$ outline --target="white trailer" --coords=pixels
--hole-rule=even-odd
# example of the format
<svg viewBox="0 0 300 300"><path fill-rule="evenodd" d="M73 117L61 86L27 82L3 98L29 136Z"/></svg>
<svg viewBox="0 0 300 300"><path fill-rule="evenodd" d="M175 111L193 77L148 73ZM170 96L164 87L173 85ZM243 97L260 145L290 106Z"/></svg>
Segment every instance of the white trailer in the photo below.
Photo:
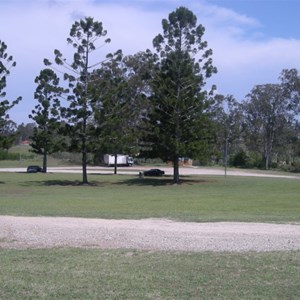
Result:
<svg viewBox="0 0 300 300"><path fill-rule="evenodd" d="M132 166L133 164L133 158L127 155L118 154L117 157L117 166ZM105 154L104 157L104 164L107 166L114 166L115 164L115 155L107 154Z"/></svg>

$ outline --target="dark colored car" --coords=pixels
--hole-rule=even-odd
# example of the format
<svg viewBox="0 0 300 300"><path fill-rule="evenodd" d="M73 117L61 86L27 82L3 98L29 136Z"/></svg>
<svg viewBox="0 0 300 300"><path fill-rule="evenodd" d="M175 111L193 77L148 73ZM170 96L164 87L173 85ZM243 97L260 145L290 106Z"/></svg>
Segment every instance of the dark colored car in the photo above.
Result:
<svg viewBox="0 0 300 300"><path fill-rule="evenodd" d="M41 172L43 171L41 167L39 166L28 166L27 169L27 173L34 173Z"/></svg>
<svg viewBox="0 0 300 300"><path fill-rule="evenodd" d="M165 174L165 172L159 169L149 169L151 170L144 171L143 174L145 176L161 176Z"/></svg>

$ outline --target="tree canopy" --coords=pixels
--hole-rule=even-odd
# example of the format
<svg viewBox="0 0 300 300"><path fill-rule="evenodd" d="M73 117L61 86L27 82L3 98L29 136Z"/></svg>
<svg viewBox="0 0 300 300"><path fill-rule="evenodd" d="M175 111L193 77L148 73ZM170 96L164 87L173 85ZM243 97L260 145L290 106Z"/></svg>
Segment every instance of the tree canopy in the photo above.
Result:
<svg viewBox="0 0 300 300"><path fill-rule="evenodd" d="M21 99L21 96L11 102L9 100L5 99L6 95L5 89L7 85L7 77L10 73L11 68L15 67L16 63L13 59L13 57L7 53L7 46L4 42L0 40L0 149L6 149L10 148L16 138L15 133L16 125L10 118L8 113L10 109L18 103Z"/></svg>
<svg viewBox="0 0 300 300"><path fill-rule="evenodd" d="M47 158L48 154L51 154L63 149L64 140L59 133L59 129L61 128L60 107L61 109L60 98L65 91L65 90L59 86L59 78L52 69L45 69L40 72L39 76L36 77L35 82L37 85L34 97L38 102L35 108L29 116L36 123L36 127L34 127L32 136L30 137L32 150L35 153L43 155L43 172L47 173Z"/></svg>
<svg viewBox="0 0 300 300"><path fill-rule="evenodd" d="M266 84L256 86L247 97L243 104L247 134L249 139L248 140L249 146L254 147L261 151L265 169L269 168L274 145L284 131L285 126L293 121L295 113L293 106L293 101L290 96L290 94L287 94L283 86L279 84Z"/></svg>
<svg viewBox="0 0 300 300"><path fill-rule="evenodd" d="M149 78L148 74L151 69L151 63L148 59L148 53L142 52L125 57L121 51L118 51L114 54L109 55L109 60L102 64L100 69L96 71L93 77L94 81L93 88L93 99L95 133L95 138L98 142L96 146L100 153L110 153L116 155L122 153L136 155L139 150L139 140L145 120L145 115L148 110L148 103L146 99L149 88L147 81Z"/></svg>
<svg viewBox="0 0 300 300"><path fill-rule="evenodd" d="M91 106L91 96L90 94L91 76L92 71L102 62L91 63L91 53L97 50L96 42L106 36L107 32L103 27L102 22L95 21L89 16L74 23L71 28L70 33L70 37L66 40L75 50L72 63L68 63L59 50L54 50L55 58L55 63L60 66L64 66L68 70L64 74L64 78L68 83L70 93L68 97L69 106L63 112L66 122L68 135L70 138L70 151L80 151L82 155L82 180L83 184L88 184L87 169L87 160L88 148L92 141L91 128L89 121L93 113ZM51 65L50 61L45 58L44 63L47 65ZM104 43L110 42L110 39L105 39Z"/></svg>
<svg viewBox="0 0 300 300"><path fill-rule="evenodd" d="M187 156L193 158L200 157L207 149L211 135L210 128L211 130L210 121L208 115L209 100L208 93L204 88L206 84L206 79L217 71L213 65L211 57L212 53L212 49L207 49L207 42L203 40L204 28L202 25L197 25L197 18L191 11L184 7L180 7L175 11L169 14L168 19L163 19L162 23L163 33L158 35L154 38L153 43L158 55L154 77L152 83L152 93L150 100L153 107L153 111L151 115L151 120L154 134L148 136L152 143L152 154L166 160L172 161L174 166L174 171L173 178L176 184L179 180L179 158Z"/></svg>
<svg viewBox="0 0 300 300"><path fill-rule="evenodd" d="M300 137L299 133L300 95L300 77L297 69L284 69L280 75L278 83L268 83L255 86L244 99L238 101L229 95L215 94L215 86L209 87L207 82L217 71L212 60L213 53L204 37L205 27L198 23L196 15L186 7L179 7L162 20L162 30L153 40L154 50L141 51L135 54L125 55L121 49L107 55L98 54L97 50L110 41L102 24L88 16L72 24L67 41L74 53L68 60L59 50L54 50L53 63L45 59L46 68L42 70L36 80L37 87L34 96L38 102L29 117L36 123L27 128L24 136L28 136L28 129L33 130L31 144L33 151L44 156L44 172L47 167L46 156L63 146L64 150L81 153L82 166L82 183L88 183L87 172L88 156L102 154L129 154L147 158L160 158L165 161L173 163L173 182L179 182L179 161L187 157L203 162L207 159L220 163L223 154L223 162L227 160L227 151L231 162L238 166L249 166L269 168L273 163L300 166ZM0 149L9 149L15 140L16 124L10 119L9 112L22 98L11 101L6 99L7 77L16 64L12 56L8 54L6 44L0 40ZM20 132L26 130L20 126Z"/></svg>

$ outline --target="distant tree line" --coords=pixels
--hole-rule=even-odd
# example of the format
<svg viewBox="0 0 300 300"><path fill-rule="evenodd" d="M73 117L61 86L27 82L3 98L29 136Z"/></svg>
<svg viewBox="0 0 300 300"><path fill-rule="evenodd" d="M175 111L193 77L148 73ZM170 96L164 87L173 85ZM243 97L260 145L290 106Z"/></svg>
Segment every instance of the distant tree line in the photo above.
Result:
<svg viewBox="0 0 300 300"><path fill-rule="evenodd" d="M296 69L283 70L279 78L279 83L255 86L242 102L238 102L233 96L216 94L216 86L207 87L206 80L218 71L212 62L212 52L204 38L205 27L198 25L196 16L184 6L169 14L168 18L162 20L162 32L153 39L154 51L147 50L131 55L124 55L122 50L107 54L104 59L98 60L98 50L102 45L110 42L102 23L88 17L75 22L72 26L67 41L74 51L73 57L67 58L58 50L54 50L54 60L44 59L45 67L35 79L36 87L34 98L37 102L30 115L33 123L17 125L9 119L8 111L22 99L12 101L4 100L0 103L0 149L9 149L17 138L22 140L29 137L33 151L43 156L43 170L47 173L47 156L55 152L64 151L81 153L82 165L82 183L88 184L87 172L88 154L93 154L97 157L104 153L118 154L123 153L149 158L157 157L173 163L173 179L175 183L179 182L179 162L181 158L188 157L196 160L203 164L211 162L239 167L254 167L267 169L280 165L290 169L300 169L299 103L300 95L300 77ZM16 65L11 56L6 53L7 46L1 41L0 48L0 97L5 98L6 78L9 74L10 68Z"/></svg>
<svg viewBox="0 0 300 300"><path fill-rule="evenodd" d="M300 171L300 126L299 122L300 104L300 77L296 69L284 70L280 75L278 84L267 84L255 86L242 102L238 102L231 96L215 95L215 120L219 127L216 148L216 160L225 160L224 156L227 151L230 165L238 167L270 169L272 167L281 167L293 171Z"/></svg>

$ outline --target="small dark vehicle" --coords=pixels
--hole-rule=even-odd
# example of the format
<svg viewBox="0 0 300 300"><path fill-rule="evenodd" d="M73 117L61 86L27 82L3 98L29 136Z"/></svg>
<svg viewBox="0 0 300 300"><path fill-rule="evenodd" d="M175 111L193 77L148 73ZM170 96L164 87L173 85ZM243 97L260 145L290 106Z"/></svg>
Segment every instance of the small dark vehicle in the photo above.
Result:
<svg viewBox="0 0 300 300"><path fill-rule="evenodd" d="M165 174L165 172L159 169L149 169L151 170L144 171L143 174L145 176L161 176Z"/></svg>
<svg viewBox="0 0 300 300"><path fill-rule="evenodd" d="M39 166L28 166L27 169L27 173L34 173L41 172L44 170Z"/></svg>

